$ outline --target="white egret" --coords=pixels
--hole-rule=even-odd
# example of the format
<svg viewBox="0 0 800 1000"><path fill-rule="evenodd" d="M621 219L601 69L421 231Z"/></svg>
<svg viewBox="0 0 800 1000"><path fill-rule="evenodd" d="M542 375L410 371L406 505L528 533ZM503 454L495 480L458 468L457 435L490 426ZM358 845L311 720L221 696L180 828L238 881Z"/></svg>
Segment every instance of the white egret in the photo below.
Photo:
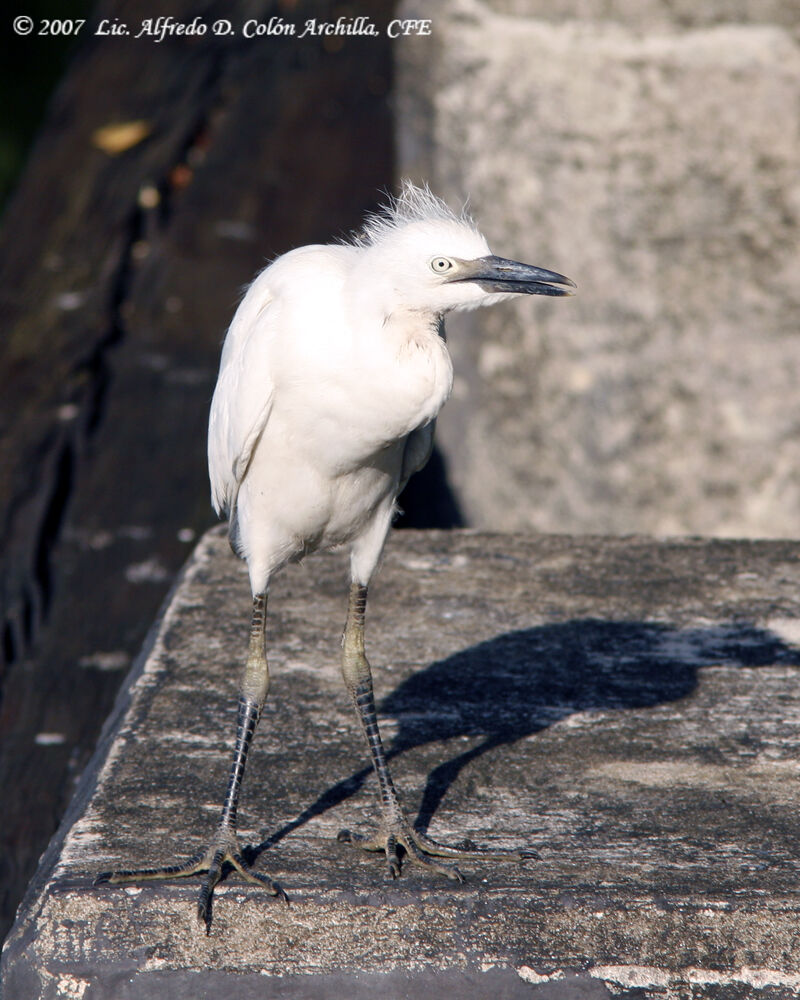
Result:
<svg viewBox="0 0 800 1000"><path fill-rule="evenodd" d="M401 857L460 880L456 865L442 861L476 854L441 845L414 829L404 814L389 773L377 722L370 667L363 647L367 587L382 550L403 484L430 456L436 417L452 390L452 367L443 336L445 313L492 304L517 294L570 295L575 283L558 273L494 256L472 219L454 213L428 190L405 183L398 198L366 222L361 234L345 245L303 246L275 259L249 286L227 333L210 414L208 453L213 505L229 519L230 543L247 563L253 596L249 649L241 684L235 750L219 825L207 850L184 864L161 869L104 873L98 882L204 874L197 916L209 925L211 896L226 864L282 897L281 886L247 864L236 838L237 803L248 751L269 687L265 632L267 593L271 577L286 564L319 549L349 546L351 584L342 647L342 673L364 731L379 784L383 820L374 838L341 837L385 854L389 875L399 876Z"/></svg>

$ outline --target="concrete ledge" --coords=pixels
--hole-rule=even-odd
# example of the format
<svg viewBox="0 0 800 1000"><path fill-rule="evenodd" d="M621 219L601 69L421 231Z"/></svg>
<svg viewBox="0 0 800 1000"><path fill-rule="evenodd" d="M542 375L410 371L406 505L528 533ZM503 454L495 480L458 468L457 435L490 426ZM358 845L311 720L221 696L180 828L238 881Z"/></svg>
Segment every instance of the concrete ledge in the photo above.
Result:
<svg viewBox="0 0 800 1000"><path fill-rule="evenodd" d="M396 532L371 596L367 638L395 777L409 809L438 839L538 848L541 861L467 867L464 886L434 880L409 868L398 883L384 882L382 864L334 841L340 826L366 830L376 816L373 781L338 672L338 640L344 613L347 562L339 555L316 557L280 576L270 598L272 688L245 780L239 825L245 841L265 846L258 864L287 886L289 908L231 876L217 891L210 937L194 921L197 883L92 888L97 871L179 860L203 846L213 827L227 773L239 666L246 646L249 598L244 570L216 529L199 544L154 634L60 831L42 861L3 953L4 998L295 997L430 997L435 990L459 997L791 997L800 987L798 836L800 809L800 544Z"/></svg>

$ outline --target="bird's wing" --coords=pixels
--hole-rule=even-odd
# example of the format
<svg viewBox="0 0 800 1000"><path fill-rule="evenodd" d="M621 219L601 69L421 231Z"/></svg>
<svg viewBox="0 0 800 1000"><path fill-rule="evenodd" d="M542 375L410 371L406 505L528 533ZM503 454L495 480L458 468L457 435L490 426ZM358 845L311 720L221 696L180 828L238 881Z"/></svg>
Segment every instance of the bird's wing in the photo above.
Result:
<svg viewBox="0 0 800 1000"><path fill-rule="evenodd" d="M429 459L432 452L436 420L432 420L427 424L411 432L406 440L403 456L399 493L404 488L410 476L419 471L425 466Z"/></svg>
<svg viewBox="0 0 800 1000"><path fill-rule="evenodd" d="M269 369L268 350L275 334L274 303L262 276L253 283L238 309L227 334L223 348L219 374L211 406L208 439L208 460L213 505L219 515L228 515L234 507L239 487L246 473L256 445L266 425L273 404L274 386Z"/></svg>

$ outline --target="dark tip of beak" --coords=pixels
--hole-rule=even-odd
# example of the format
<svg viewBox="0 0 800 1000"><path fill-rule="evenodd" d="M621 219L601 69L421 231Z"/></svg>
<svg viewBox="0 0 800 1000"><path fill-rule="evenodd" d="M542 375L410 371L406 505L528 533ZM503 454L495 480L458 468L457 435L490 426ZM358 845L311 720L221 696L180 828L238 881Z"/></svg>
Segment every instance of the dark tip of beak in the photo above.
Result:
<svg viewBox="0 0 800 1000"><path fill-rule="evenodd" d="M542 268L494 256L488 256L468 263L455 280L477 282L486 292L494 292L516 294L533 294L555 296L566 296L573 295L577 286L571 279L559 273Z"/></svg>

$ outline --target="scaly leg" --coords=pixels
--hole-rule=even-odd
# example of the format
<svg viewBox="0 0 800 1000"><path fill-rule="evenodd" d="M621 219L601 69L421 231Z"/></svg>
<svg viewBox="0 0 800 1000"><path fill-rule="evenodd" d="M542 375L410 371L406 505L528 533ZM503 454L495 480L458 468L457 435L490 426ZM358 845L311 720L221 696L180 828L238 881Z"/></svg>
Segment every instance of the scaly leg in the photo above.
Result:
<svg viewBox="0 0 800 1000"><path fill-rule="evenodd" d="M379 785L383 823L374 837L364 837L343 829L338 836L339 841L356 844L366 850L385 852L388 872L393 879L399 876L401 867L398 846L402 847L410 861L445 875L454 880L463 881L463 877L455 865L442 862L440 858L468 860L494 858L517 859L536 856L534 852L518 852L467 850L446 846L413 829L404 813L390 775L377 721L370 665L365 655L364 634L367 587L353 582L350 589L347 619L342 641L342 671L346 686L353 700L368 744Z"/></svg>
<svg viewBox="0 0 800 1000"><path fill-rule="evenodd" d="M267 876L253 870L244 859L238 844L236 829L238 800L248 752L269 687L269 678L265 638L266 612L266 594L259 594L254 598L251 624L249 649L240 692L235 746L228 784L218 828L208 848L181 864L152 869L104 872L95 879L95 884L108 883L116 884L144 880L179 878L205 873L198 900L197 917L209 928L213 890L221 878L225 864L232 866L246 881L266 887L271 894L286 899L283 889Z"/></svg>

